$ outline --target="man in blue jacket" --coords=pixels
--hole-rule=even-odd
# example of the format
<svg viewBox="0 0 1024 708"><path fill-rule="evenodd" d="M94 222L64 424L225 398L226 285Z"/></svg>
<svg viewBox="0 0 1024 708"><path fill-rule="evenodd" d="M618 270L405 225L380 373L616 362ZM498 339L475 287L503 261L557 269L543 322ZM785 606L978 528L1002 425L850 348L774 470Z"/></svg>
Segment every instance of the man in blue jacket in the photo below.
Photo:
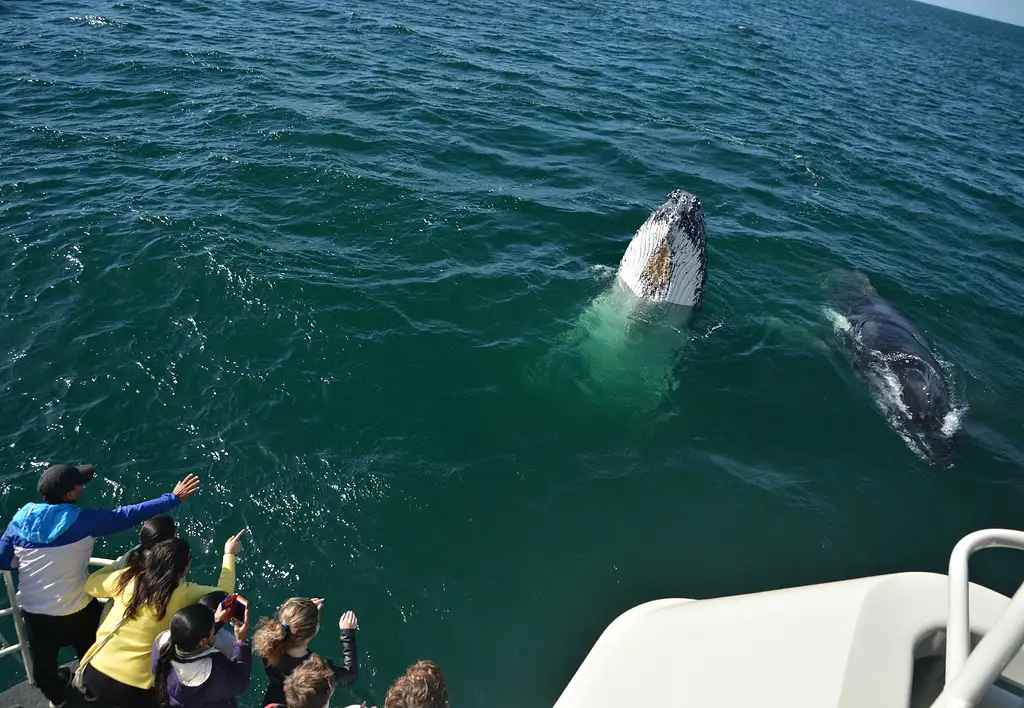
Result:
<svg viewBox="0 0 1024 708"><path fill-rule="evenodd" d="M156 515L167 512L199 490L199 478L191 474L177 484L172 492L139 504L120 507L112 511L78 508L77 503L94 474L93 466L58 464L45 469L39 480L38 489L45 502L25 504L14 516L0 540L0 570L18 569L19 579L17 600L23 611L36 684L55 708L62 706L66 700L67 683L58 672L58 651L65 646L73 646L80 660L95 640L102 604L85 594L84 586L89 573L88 564L96 537L127 530Z"/></svg>

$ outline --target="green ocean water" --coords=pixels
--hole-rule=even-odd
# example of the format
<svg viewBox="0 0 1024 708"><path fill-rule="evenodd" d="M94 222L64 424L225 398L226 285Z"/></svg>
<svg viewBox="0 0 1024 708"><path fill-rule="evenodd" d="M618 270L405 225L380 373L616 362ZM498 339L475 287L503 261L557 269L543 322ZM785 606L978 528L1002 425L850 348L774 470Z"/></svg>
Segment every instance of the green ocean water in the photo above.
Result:
<svg viewBox="0 0 1024 708"><path fill-rule="evenodd" d="M551 706L607 622L632 605L662 597L705 597L910 569L942 570L955 540L978 527L1024 528L1024 29L898 0L623 2L324 3L316 0L65 2L0 2L0 510L6 518L34 496L37 475L49 462L92 462L100 472L86 503L106 507L156 496L189 471L203 476L203 492L175 514L196 555L190 578L213 581L222 541L243 525L252 531L239 564L239 588L261 615L291 595L327 596L327 628L349 607L359 614L360 682L337 698L379 701L394 676L419 657L440 663L456 706ZM709 281L703 309L681 340L656 409L638 411L615 397L588 396L571 368L536 372L603 292L634 229L677 187L701 197L709 231ZM918 458L890 426L846 359L824 310L823 279L834 268L855 268L924 332L948 370L963 416L954 467L941 471ZM975 562L976 578L1008 593L1024 578L1024 563L998 551ZM128 534L98 543L97 553L113 557L134 542ZM246 706L255 706L265 681L259 668ZM0 681L16 681L17 664L0 661ZM331 630L313 648L338 654Z"/></svg>

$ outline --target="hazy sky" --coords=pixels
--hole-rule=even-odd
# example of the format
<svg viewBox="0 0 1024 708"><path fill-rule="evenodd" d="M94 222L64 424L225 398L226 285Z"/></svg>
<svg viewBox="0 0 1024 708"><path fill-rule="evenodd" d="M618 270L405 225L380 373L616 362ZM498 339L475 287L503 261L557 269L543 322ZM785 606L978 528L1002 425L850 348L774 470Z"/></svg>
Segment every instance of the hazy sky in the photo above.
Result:
<svg viewBox="0 0 1024 708"><path fill-rule="evenodd" d="M1024 26L1024 0L920 0L928 3L1017 25Z"/></svg>

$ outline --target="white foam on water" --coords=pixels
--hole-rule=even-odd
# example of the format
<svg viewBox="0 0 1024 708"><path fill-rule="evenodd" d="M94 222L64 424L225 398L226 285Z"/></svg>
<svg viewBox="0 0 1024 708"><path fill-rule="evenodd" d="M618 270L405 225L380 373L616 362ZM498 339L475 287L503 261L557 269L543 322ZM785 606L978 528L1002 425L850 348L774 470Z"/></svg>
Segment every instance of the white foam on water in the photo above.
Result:
<svg viewBox="0 0 1024 708"><path fill-rule="evenodd" d="M837 311L829 307L824 307L823 312L826 318L833 326L836 332L841 334L850 330L852 326L848 319L843 315Z"/></svg>
<svg viewBox="0 0 1024 708"><path fill-rule="evenodd" d="M902 385L896 374L887 366L885 366L876 372L881 384L879 390L885 400L887 407L895 410L908 418L912 415L902 399Z"/></svg>
<svg viewBox="0 0 1024 708"><path fill-rule="evenodd" d="M86 15L82 16L72 16L68 19L75 21L83 21L93 26L105 26L113 24L110 20L98 15Z"/></svg>
<svg viewBox="0 0 1024 708"><path fill-rule="evenodd" d="M77 256L81 254L81 248L77 245L72 245L70 251L71 252L65 254L65 258L75 266L80 274L84 270L84 266L81 260Z"/></svg>
<svg viewBox="0 0 1024 708"><path fill-rule="evenodd" d="M901 387L897 378L888 368L882 371L874 369L866 376L875 404L891 427L899 436L911 451L920 458L927 461L927 452L917 440L912 436L907 428L908 412L900 396Z"/></svg>
<svg viewBox="0 0 1024 708"><path fill-rule="evenodd" d="M956 379L955 375L956 371L951 362L936 354L935 358L943 371L950 388L951 404L952 410L945 416L941 429L942 435L951 436L955 434L961 429L963 417L969 407L963 399L962 394L953 389Z"/></svg>
<svg viewBox="0 0 1024 708"><path fill-rule="evenodd" d="M902 421L897 419L896 420L890 419L890 423L899 436L905 443L910 450L919 458L927 462L929 458L926 452L918 441L909 435L902 423Z"/></svg>
<svg viewBox="0 0 1024 708"><path fill-rule="evenodd" d="M702 339L708 339L712 334L723 326L723 322L719 321L705 330L705 332L701 335L700 335Z"/></svg>
<svg viewBox="0 0 1024 708"><path fill-rule="evenodd" d="M944 436L950 437L957 433L961 427L962 423L962 419L967 410L967 406L953 408L945 417L940 430Z"/></svg>

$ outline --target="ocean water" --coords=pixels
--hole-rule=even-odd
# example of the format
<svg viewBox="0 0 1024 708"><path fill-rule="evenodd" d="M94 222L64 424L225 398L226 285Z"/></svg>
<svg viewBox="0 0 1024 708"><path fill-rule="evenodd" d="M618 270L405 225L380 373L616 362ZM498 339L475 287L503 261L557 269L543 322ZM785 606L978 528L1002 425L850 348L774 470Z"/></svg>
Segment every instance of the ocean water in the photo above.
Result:
<svg viewBox="0 0 1024 708"><path fill-rule="evenodd" d="M658 597L705 597L900 570L942 570L954 541L977 527L1024 527L1024 30L904 0L791 0L397 3L272 0L64 1L0 2L0 510L5 518L34 496L36 477L49 461L93 462L101 475L88 489L88 504L107 507L161 494L189 471L203 476L203 491L176 514L196 554L190 577L212 582L222 541L243 525L251 530L239 567L239 589L264 616L291 595L327 596L325 628L313 649L337 654L332 626L345 608L358 611L362 674L338 699L380 701L392 678L416 658L438 661L459 707L551 706L602 629L622 610ZM539 385L532 373L608 288L632 231L677 187L701 197L708 228L709 276L705 305L680 341L664 396L651 411L588 395L567 369ZM824 307L823 279L834 268L855 268L924 332L948 370L964 414L954 468L940 471L916 456L891 427L845 357ZM977 579L1010 593L1024 577L1022 560L992 551L973 564ZM97 553L113 557L134 541L127 533L98 543ZM264 681L259 668L246 706L256 706ZM0 680L16 680L16 662L0 661Z"/></svg>

